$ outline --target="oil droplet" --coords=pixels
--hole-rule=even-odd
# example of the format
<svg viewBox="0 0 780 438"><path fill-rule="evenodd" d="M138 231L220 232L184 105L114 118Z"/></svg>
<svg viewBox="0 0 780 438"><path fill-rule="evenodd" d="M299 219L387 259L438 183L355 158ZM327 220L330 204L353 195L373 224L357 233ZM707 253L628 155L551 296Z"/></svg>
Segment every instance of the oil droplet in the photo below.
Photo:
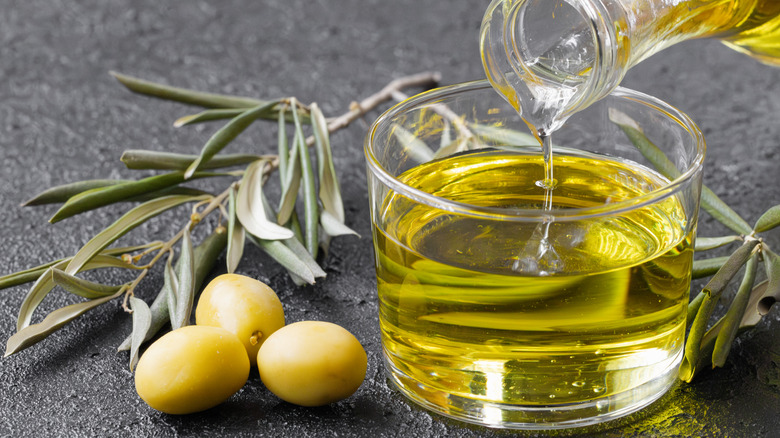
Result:
<svg viewBox="0 0 780 438"><path fill-rule="evenodd" d="M598 393L604 391L605 388L601 386L594 386L593 389L594 393Z"/></svg>
<svg viewBox="0 0 780 438"><path fill-rule="evenodd" d="M550 393L549 398L554 399L556 396L553 394L551 394Z"/></svg>
<svg viewBox="0 0 780 438"><path fill-rule="evenodd" d="M585 383L584 381L576 381L572 383L573 386L578 387L582 387L586 384Z"/></svg>

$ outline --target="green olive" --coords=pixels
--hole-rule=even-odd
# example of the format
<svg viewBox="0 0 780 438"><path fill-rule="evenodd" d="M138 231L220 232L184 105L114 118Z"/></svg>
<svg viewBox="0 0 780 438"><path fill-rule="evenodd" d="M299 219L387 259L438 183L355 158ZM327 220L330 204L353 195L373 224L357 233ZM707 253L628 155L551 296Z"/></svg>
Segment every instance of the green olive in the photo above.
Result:
<svg viewBox="0 0 780 438"><path fill-rule="evenodd" d="M196 309L196 325L220 327L225 329L236 335L244 345L251 365L255 365L258 351L265 340L274 332L284 326L285 322L284 314L281 302L273 290L265 284L255 279L237 274L225 274L217 277L208 284L202 293Z"/></svg>
<svg viewBox="0 0 780 438"><path fill-rule="evenodd" d="M247 382L250 366L243 346L233 334L221 328L200 326L184 326L165 335L153 343L140 358L135 371L135 384L137 393L152 408L170 414L185 414L202 411L220 404L240 389Z"/></svg>
<svg viewBox="0 0 780 438"><path fill-rule="evenodd" d="M367 367L367 356L359 341L347 330L335 324L317 321L302 321L283 327L268 338L259 351L257 361L260 377L267 388L280 398L288 402L303 406L320 406L346 398L355 392L364 380Z"/></svg>

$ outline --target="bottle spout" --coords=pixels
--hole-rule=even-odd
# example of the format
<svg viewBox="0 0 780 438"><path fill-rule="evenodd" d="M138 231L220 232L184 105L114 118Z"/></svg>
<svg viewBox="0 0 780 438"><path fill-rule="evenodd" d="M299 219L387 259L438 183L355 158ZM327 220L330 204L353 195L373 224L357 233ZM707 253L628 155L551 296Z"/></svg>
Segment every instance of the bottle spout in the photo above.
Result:
<svg viewBox="0 0 780 438"><path fill-rule="evenodd" d="M615 30L607 25L610 19L600 2L583 0L493 0L486 12L482 25L480 39L483 65L489 80L494 87L520 114L527 123L549 133L555 131L570 115L608 93L603 94L604 70L610 60L609 48L614 46Z"/></svg>

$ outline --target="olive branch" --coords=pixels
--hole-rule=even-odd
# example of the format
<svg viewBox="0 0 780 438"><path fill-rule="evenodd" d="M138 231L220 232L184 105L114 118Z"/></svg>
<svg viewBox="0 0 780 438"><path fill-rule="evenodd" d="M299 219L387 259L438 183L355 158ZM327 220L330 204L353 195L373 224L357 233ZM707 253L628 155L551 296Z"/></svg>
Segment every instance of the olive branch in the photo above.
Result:
<svg viewBox="0 0 780 438"><path fill-rule="evenodd" d="M197 156L146 150L126 150L120 158L128 169L166 171L160 174L135 180L86 180L53 187L28 200L23 206L62 204L49 221L54 223L94 209L121 202L138 204L93 237L73 256L0 277L0 289L33 282L22 303L17 320L16 332L7 341L5 357L35 344L81 315L121 296L123 308L132 314L132 332L118 349L130 351L130 368L137 363L140 345L154 337L168 322L175 329L189 324L195 296L220 255L225 252L227 271L234 273L243 254L246 240L252 242L287 270L296 285L311 284L327 274L316 261L320 248L327 252L331 238L356 233L346 225L343 203L331 151L330 134L344 128L404 88L434 86L439 80L439 74L427 72L395 79L378 92L359 102L353 102L346 113L327 120L316 103L305 105L293 97L273 100L265 100L202 92L160 84L117 73L110 73L131 92L206 108L201 112L176 119L173 126L178 127L219 120L229 120L209 138ZM189 219L171 239L134 246L109 248L118 239L155 216L186 204L191 204ZM277 153L256 154L221 154L222 150L259 118L278 123ZM32 324L33 315L43 299L57 286L86 300L52 311L40 323ZM164 283L151 305L135 296L135 291L152 267L164 259ZM101 284L77 277L80 272L109 268L137 271L134 280L118 285ZM217 195L183 185L193 180L226 176L232 181ZM193 244L192 231L215 211L219 213L217 225L197 246ZM273 206L264 193L265 185L275 171L278 175L282 193L277 205ZM297 205L302 193L303 219L299 218ZM242 165L241 170L224 170ZM292 138L287 135L291 124Z"/></svg>

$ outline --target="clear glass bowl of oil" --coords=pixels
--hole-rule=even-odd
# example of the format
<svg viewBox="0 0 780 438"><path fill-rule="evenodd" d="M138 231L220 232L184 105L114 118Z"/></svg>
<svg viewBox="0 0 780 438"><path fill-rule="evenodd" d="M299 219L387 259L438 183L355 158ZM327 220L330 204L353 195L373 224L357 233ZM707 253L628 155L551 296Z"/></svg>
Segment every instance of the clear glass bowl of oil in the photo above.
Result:
<svg viewBox="0 0 780 438"><path fill-rule="evenodd" d="M542 183L546 167L540 146L513 109L484 80L432 90L406 100L383 114L370 129L365 145L376 264L380 327L386 366L391 381L411 400L437 413L463 421L499 428L544 429L584 426L623 416L652 403L675 383L684 345L685 325L705 144L697 127L685 114L650 96L622 88L572 118L553 137L554 188Z"/></svg>

